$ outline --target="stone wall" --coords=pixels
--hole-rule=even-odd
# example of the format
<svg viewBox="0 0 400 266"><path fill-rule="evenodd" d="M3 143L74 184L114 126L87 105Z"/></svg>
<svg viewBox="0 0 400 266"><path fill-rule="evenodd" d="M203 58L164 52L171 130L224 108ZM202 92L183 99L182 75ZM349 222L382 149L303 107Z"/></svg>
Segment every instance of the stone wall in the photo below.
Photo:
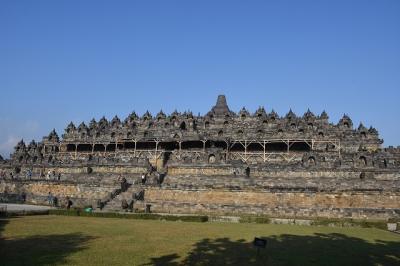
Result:
<svg viewBox="0 0 400 266"><path fill-rule="evenodd" d="M357 169L339 169L335 170L329 169L324 170L319 168L292 171L288 168L287 170L264 167L241 165L237 166L229 165L219 165L218 167L207 165L199 165L197 166L190 165L186 166L175 166L169 167L168 172L170 176L233 176L235 172L239 175L245 175L246 168L249 167L251 178L258 178L268 177L273 178L284 178L288 179L295 178L340 178L347 179L351 178L358 179L360 178L361 173L368 173L370 177L373 177L380 180L400 180L400 171L384 170L379 170L363 169L365 170Z"/></svg>
<svg viewBox="0 0 400 266"><path fill-rule="evenodd" d="M129 166L125 166L121 165L121 166L116 165L112 166L92 165L88 165L84 166L84 165L73 166L67 165L69 166L58 166L36 167L32 168L34 174L39 174L41 171L46 174L48 170L49 171L55 171L56 173L67 174L88 174L88 168L90 168L93 173L125 174L140 174L147 171L147 168L143 166L141 167L133 166L135 167ZM21 172L24 172L31 167L21 167Z"/></svg>
<svg viewBox="0 0 400 266"><path fill-rule="evenodd" d="M102 185L66 182L40 181L3 181L0 182L0 192L5 198L7 194L9 195L15 195L19 196L23 193L25 193L27 197L27 202L38 204L47 204L47 197L49 192L50 192L61 201L67 197L71 199L76 207L82 207L86 205L95 205L98 199L103 200L108 197L111 192L115 190L118 186L108 186Z"/></svg>
<svg viewBox="0 0 400 266"><path fill-rule="evenodd" d="M153 211L160 212L185 213L241 214L259 214L282 217L300 217L355 218L384 219L392 217L400 217L400 192L390 192L386 193L372 192L367 193L353 192L319 193L321 192L272 192L208 190L185 190L177 190L157 188L146 189L145 199L147 203L152 204Z"/></svg>

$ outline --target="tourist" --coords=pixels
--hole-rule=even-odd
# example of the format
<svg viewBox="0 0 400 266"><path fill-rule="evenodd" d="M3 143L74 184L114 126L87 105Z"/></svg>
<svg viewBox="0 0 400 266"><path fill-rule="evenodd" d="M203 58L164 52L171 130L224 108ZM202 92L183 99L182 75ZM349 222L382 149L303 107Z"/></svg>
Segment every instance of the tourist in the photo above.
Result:
<svg viewBox="0 0 400 266"><path fill-rule="evenodd" d="M46 178L48 180L50 180L51 172L51 170L48 170Z"/></svg>
<svg viewBox="0 0 400 266"><path fill-rule="evenodd" d="M250 168L248 167L245 169L246 177L250 177Z"/></svg>
<svg viewBox="0 0 400 266"><path fill-rule="evenodd" d="M156 180L157 184L160 185L161 184L160 179L160 175L157 171L155 172Z"/></svg>
<svg viewBox="0 0 400 266"><path fill-rule="evenodd" d="M67 204L66 203L67 207L66 205L67 209L71 209L70 208L73 204L73 203L70 199L69 197L66 198Z"/></svg>
<svg viewBox="0 0 400 266"><path fill-rule="evenodd" d="M57 207L58 203L58 198L55 196L53 199L53 206L56 207Z"/></svg>
<svg viewBox="0 0 400 266"><path fill-rule="evenodd" d="M53 196L51 192L48 193L47 201L48 199L48 204L51 205L53 204Z"/></svg>
<svg viewBox="0 0 400 266"><path fill-rule="evenodd" d="M128 186L126 178L124 178L126 177L122 178L121 185L121 191L124 192L127 190Z"/></svg>
<svg viewBox="0 0 400 266"><path fill-rule="evenodd" d="M29 180L31 180L32 176L32 172L29 168L26 173L26 178Z"/></svg>
<svg viewBox="0 0 400 266"><path fill-rule="evenodd" d="M27 202L26 201L26 193L24 192L22 192L21 197L23 203Z"/></svg>
<svg viewBox="0 0 400 266"><path fill-rule="evenodd" d="M146 175L143 173L141 177L142 184L143 186L146 182Z"/></svg>
<svg viewBox="0 0 400 266"><path fill-rule="evenodd" d="M62 180L61 179L61 173L58 173L58 181Z"/></svg>
<svg viewBox="0 0 400 266"><path fill-rule="evenodd" d="M134 204L134 200L131 200L128 207L129 211L132 212L133 210Z"/></svg>
<svg viewBox="0 0 400 266"><path fill-rule="evenodd" d="M98 207L101 211L103 209L104 205L104 204L99 198L97 201L97 209Z"/></svg>

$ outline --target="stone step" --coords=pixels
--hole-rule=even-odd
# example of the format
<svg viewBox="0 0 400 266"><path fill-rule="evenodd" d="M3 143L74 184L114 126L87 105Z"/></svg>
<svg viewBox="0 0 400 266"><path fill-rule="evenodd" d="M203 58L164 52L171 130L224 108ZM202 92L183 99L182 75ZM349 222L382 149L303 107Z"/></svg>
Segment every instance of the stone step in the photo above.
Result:
<svg viewBox="0 0 400 266"><path fill-rule="evenodd" d="M121 206L123 200L125 200L129 203L133 198L133 194L138 192L145 188L141 185L131 185L127 190L123 192L118 195L104 206L103 211L119 211L122 209ZM136 203L140 201L136 201L135 200L135 205Z"/></svg>

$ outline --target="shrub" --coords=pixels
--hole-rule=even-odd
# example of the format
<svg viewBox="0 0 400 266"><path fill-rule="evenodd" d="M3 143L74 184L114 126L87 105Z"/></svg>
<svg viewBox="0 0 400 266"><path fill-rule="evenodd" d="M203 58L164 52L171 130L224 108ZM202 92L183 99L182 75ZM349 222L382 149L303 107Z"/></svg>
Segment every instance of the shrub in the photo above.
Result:
<svg viewBox="0 0 400 266"><path fill-rule="evenodd" d="M320 218L322 219L317 219L313 220L312 225L321 226L330 226L347 227L352 226L357 227L368 228L372 228L385 229L386 227L386 223L382 221L364 220L357 220L348 218L346 219L326 219Z"/></svg>
<svg viewBox="0 0 400 266"><path fill-rule="evenodd" d="M24 216L42 215L48 215L50 211L46 210L27 210L29 211L24 210L22 211L16 211L10 212L4 211L0 211L0 217L7 218L11 217Z"/></svg>
<svg viewBox="0 0 400 266"><path fill-rule="evenodd" d="M241 216L239 220L240 223L254 223L267 224L271 222L270 218L266 216Z"/></svg>
<svg viewBox="0 0 400 266"><path fill-rule="evenodd" d="M122 213L104 212L94 212L90 213L82 210L76 209L69 210L63 209L52 209L54 210L49 210L49 214L52 215L78 216L89 217L115 218L137 219L154 220L176 221L191 222L208 222L208 216L182 216L166 215L143 213L126 214Z"/></svg>

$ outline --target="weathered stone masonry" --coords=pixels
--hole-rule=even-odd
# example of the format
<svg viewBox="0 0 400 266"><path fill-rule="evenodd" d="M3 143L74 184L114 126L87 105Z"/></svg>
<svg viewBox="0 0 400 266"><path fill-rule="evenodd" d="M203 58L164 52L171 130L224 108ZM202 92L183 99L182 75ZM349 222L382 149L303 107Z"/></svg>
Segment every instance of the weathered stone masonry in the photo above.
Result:
<svg viewBox="0 0 400 266"><path fill-rule="evenodd" d="M7 180L0 187L0 192L13 187L15 193L28 192L32 199L50 189L62 197L66 195L78 199L83 205L106 198L118 187L117 176L123 176L131 183L140 180L141 173L164 173L165 177L161 185L145 185L145 203L151 204L154 211L179 213L260 214L279 216L306 216L376 218L400 217L400 148L381 148L382 141L376 129L364 127L361 123L355 130L351 118L344 114L338 124L331 124L325 111L315 116L309 109L301 118L290 110L283 118L273 111L267 113L262 106L252 115L244 108L237 113L230 110L224 96L219 96L216 104L205 116L195 116L190 112L180 113L175 111L168 116L161 111L154 117L147 111L141 118L133 112L123 122L116 116L109 122L103 117L99 121L93 120L87 125L82 122L77 128L71 121L61 139L54 130L40 142L31 141L27 146L23 141L19 142L9 160L1 160L0 166ZM11 171L14 178L26 179L26 171L32 171L32 180L14 187L10 175ZM51 188L44 180L52 172L61 174L61 181L50 181L55 184Z"/></svg>

